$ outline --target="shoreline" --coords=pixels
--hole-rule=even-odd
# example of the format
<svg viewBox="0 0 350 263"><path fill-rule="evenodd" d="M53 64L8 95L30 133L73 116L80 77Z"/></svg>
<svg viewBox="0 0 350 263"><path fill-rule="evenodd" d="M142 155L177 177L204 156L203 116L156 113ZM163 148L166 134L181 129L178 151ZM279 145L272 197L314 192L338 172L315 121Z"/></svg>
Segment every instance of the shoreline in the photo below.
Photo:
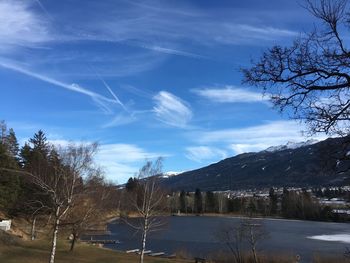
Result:
<svg viewBox="0 0 350 263"><path fill-rule="evenodd" d="M276 217L266 216L268 217L260 216L255 216L251 217L243 215L228 214L208 213L205 213L201 214L179 214L181 215L175 214L171 214L171 216L186 217L192 217L190 216L197 217L215 217L219 218L221 217L226 218L247 219L252 219L257 220L262 219L274 221L286 221L305 222L313 222L326 223L345 224L349 224L350 222L346 222L326 221L316 220L296 219L290 218Z"/></svg>

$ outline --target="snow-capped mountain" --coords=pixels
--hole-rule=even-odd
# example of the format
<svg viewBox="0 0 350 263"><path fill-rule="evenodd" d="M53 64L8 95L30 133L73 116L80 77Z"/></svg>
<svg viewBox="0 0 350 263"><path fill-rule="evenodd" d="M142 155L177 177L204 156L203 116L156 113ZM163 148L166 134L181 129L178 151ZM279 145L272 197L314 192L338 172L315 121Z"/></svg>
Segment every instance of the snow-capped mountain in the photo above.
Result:
<svg viewBox="0 0 350 263"><path fill-rule="evenodd" d="M167 171L169 172L164 172L162 176L162 178L167 178L178 175L184 172L184 171L179 172L171 171Z"/></svg>
<svg viewBox="0 0 350 263"><path fill-rule="evenodd" d="M304 142L293 142L289 141L287 144L283 145L276 146L272 146L264 150L264 151L269 152L273 152L280 151L288 149L295 149L306 146L312 145L318 142L318 140L312 139L311 139Z"/></svg>
<svg viewBox="0 0 350 263"><path fill-rule="evenodd" d="M345 158L347 153L350 152L350 137L344 138L330 138L326 140L318 142L314 140L310 140L305 142L291 142L283 146L271 147L264 151L247 153L234 156L204 167L172 176L168 176L162 180L164 185L173 190L177 190L194 191L197 187L203 191L223 191L231 189L240 189L267 188L273 186L307 187L325 185L345 185L350 184L350 157Z"/></svg>

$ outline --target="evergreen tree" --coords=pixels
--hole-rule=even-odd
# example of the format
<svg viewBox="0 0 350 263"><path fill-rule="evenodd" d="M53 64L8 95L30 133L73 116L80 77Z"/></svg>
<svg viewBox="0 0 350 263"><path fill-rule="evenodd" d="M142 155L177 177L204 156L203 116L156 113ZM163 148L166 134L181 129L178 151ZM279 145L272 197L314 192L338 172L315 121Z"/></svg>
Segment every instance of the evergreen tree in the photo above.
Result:
<svg viewBox="0 0 350 263"><path fill-rule="evenodd" d="M136 178L130 177L127 182L125 186L125 188L127 191L128 192L132 192L136 191L136 190L138 186L138 182Z"/></svg>
<svg viewBox="0 0 350 263"><path fill-rule="evenodd" d="M283 188L283 192L281 204L281 212L283 216L288 217L288 213L289 199L289 191L285 188Z"/></svg>
<svg viewBox="0 0 350 263"><path fill-rule="evenodd" d="M32 145L33 152L34 151L40 153L42 156L46 158L48 154L49 150L49 144L46 137L45 133L41 130L38 131L38 132L34 134L33 139L32 137L29 141Z"/></svg>
<svg viewBox="0 0 350 263"><path fill-rule="evenodd" d="M200 189L197 188L195 192L194 201L194 209L197 214L199 214L203 212L202 195Z"/></svg>
<svg viewBox="0 0 350 263"><path fill-rule="evenodd" d="M8 148L6 144L6 131L4 127L4 121L0 125L1 125L0 156L0 208L6 212L9 212L14 206L16 202L21 188L19 174L14 171L18 169L18 165L17 161L14 156L9 153Z"/></svg>
<svg viewBox="0 0 350 263"><path fill-rule="evenodd" d="M269 192L270 204L270 214L273 215L277 214L278 200L277 195L274 190L275 189L271 187Z"/></svg>
<svg viewBox="0 0 350 263"><path fill-rule="evenodd" d="M183 189L180 193L179 202L180 200L180 212L185 213L187 213L186 195L185 191Z"/></svg>
<svg viewBox="0 0 350 263"><path fill-rule="evenodd" d="M6 143L8 151L10 155L18 160L19 146L14 130L11 128L10 128L7 136L6 137Z"/></svg>
<svg viewBox="0 0 350 263"><path fill-rule="evenodd" d="M4 146L5 145L7 130L7 126L4 120L3 120L1 121L0 122L0 144L1 142Z"/></svg>
<svg viewBox="0 0 350 263"><path fill-rule="evenodd" d="M30 162L31 153L32 149L28 143L26 141L25 144L20 150L19 156L20 158L20 163L22 168L29 166Z"/></svg>

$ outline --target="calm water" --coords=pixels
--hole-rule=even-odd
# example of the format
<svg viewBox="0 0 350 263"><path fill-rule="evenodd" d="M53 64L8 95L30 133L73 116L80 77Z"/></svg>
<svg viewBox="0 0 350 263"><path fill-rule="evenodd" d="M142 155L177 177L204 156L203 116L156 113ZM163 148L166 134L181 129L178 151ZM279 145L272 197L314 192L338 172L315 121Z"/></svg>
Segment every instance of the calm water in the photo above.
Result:
<svg viewBox="0 0 350 263"><path fill-rule="evenodd" d="M269 235L268 239L261 242L260 248L265 251L281 253L287 253L293 255L300 254L304 262L308 262L313 254L323 254L342 255L346 247L350 245L346 240L342 242L338 241L325 241L310 239L307 237L319 235L342 235L350 238L350 225L343 223L334 223L303 221L284 220L260 219L264 224ZM186 250L192 256L206 256L219 250L224 250L225 246L219 243L215 237L219 229L226 225L240 224L240 218L193 216L183 217L167 217L167 226L160 232L152 234L149 238L147 244L147 249L157 252L164 252L171 254L181 250ZM115 245L107 245L108 248L123 250L135 249L139 247L140 241L140 234L122 221L117 220L109 225L109 229L113 235L108 237L119 240L122 243Z"/></svg>

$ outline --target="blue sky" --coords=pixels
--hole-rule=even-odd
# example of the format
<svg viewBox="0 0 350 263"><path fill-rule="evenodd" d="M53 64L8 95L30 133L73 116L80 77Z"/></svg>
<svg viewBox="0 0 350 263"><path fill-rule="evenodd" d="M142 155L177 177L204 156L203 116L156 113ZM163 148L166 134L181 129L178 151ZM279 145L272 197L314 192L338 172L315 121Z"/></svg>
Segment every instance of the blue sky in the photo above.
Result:
<svg viewBox="0 0 350 263"><path fill-rule="evenodd" d="M122 183L136 172L146 159L164 156L164 171L182 171L197 168L243 152L262 150L270 146L306 140L300 132L306 128L301 124L294 122L274 111L267 99L262 97L261 91L241 84L242 78L239 68L249 66L251 59L256 59L263 50L275 44L288 45L293 39L313 26L314 21L298 2L293 0L191 1L67 0L0 0L0 92L1 96L0 119L6 120L9 126L14 128L22 142L39 129L43 129L52 143L83 142L99 141L100 149L96 159L104 168L108 179Z"/></svg>

